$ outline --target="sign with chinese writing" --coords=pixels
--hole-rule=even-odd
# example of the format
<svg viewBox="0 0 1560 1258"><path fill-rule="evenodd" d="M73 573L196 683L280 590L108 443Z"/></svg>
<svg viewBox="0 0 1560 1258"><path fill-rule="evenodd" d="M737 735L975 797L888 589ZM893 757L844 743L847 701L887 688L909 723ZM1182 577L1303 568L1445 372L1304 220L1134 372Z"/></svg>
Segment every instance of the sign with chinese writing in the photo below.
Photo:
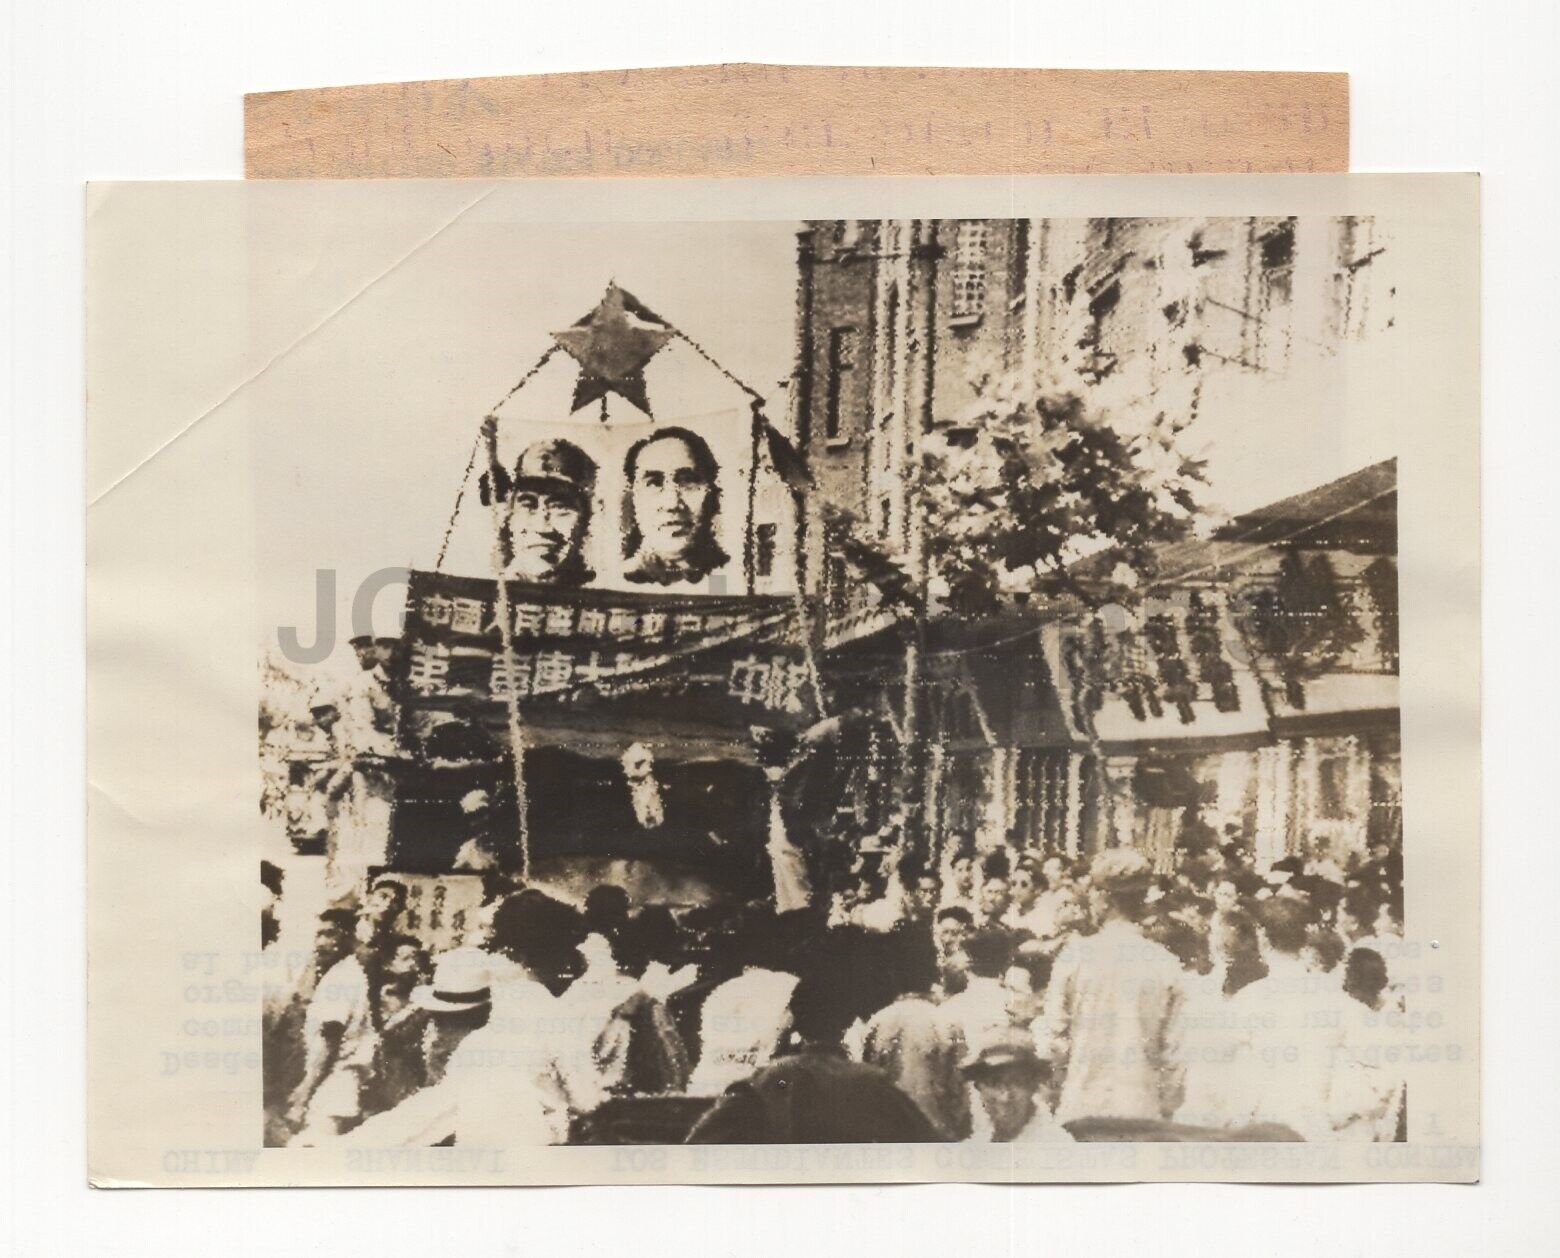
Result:
<svg viewBox="0 0 1560 1258"><path fill-rule="evenodd" d="M814 716L814 696L801 650L795 601L783 596L716 596L551 588L510 582L501 601L496 581L415 571L408 586L404 651L396 674L401 701L414 706L451 709L502 708L515 699L524 710L598 707L604 703L624 704L695 722L742 726L800 723ZM508 614L507 652L502 617Z"/></svg>

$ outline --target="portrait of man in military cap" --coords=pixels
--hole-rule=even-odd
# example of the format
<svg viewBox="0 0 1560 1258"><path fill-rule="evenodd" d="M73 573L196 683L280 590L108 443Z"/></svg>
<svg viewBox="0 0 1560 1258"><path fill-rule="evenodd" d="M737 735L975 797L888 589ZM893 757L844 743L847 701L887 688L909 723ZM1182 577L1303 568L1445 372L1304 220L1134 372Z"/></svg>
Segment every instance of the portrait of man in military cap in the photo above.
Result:
<svg viewBox="0 0 1560 1258"><path fill-rule="evenodd" d="M718 465L707 443L695 433L681 427L666 427L632 445L625 462L626 491L623 518L625 579L633 583L666 585L699 581L729 561L715 537L719 511Z"/></svg>
<svg viewBox="0 0 1560 1258"><path fill-rule="evenodd" d="M584 543L591 517L596 465L584 451L568 441L554 439L534 443L521 452L507 490L508 504L503 540L508 576L536 584L576 588L595 576L584 558Z"/></svg>

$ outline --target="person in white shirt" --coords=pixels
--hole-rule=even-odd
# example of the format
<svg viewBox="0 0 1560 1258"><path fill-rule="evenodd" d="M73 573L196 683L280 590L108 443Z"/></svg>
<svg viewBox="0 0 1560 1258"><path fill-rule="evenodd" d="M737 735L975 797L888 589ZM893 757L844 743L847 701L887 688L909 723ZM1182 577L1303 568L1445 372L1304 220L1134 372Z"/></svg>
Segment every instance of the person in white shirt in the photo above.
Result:
<svg viewBox="0 0 1560 1258"><path fill-rule="evenodd" d="M481 789L473 789L462 796L459 802L462 831L466 836L456 854L454 865L455 871L481 873L496 870L500 866L494 844L492 799L488 791Z"/></svg>
<svg viewBox="0 0 1560 1258"><path fill-rule="evenodd" d="M1351 1042L1356 1060L1377 1102L1364 1108L1338 1130L1339 1139L1385 1142L1396 1140L1405 1118L1405 1026L1401 1004L1390 991L1388 969L1380 954L1369 948L1357 948L1348 955L1343 982L1344 990L1356 1004L1354 1033Z"/></svg>
<svg viewBox="0 0 1560 1258"><path fill-rule="evenodd" d="M557 1001L560 1014L573 1023L572 1042L588 1053L576 1068L595 1073L594 1088L605 1095L621 1084L627 1064L622 1052L605 1052L602 1037L612 1022L616 1011L640 989L638 981L622 972L609 940L603 934L591 933L579 946L586 967Z"/></svg>
<svg viewBox="0 0 1560 1258"><path fill-rule="evenodd" d="M304 1021L306 1051L304 1077L293 1094L287 1120L298 1130L291 1143L307 1146L338 1135L354 1126L363 1116L363 1089L373 1071L378 1039L373 1017L372 998L366 967L356 954L348 954L323 974L309 1002Z"/></svg>
<svg viewBox="0 0 1560 1258"><path fill-rule="evenodd" d="M566 1142L572 1119L595 1108L601 1099L597 1077L591 1066L591 1048L568 1013L560 1008L557 996L580 966L578 944L584 933L579 911L532 888L504 900L493 913L493 947L511 963L501 981L489 983L490 1012L485 1025L465 1035L451 1053L435 1098L447 1111L455 1144L497 1148ZM431 1107L427 1089L402 1103L415 1111ZM488 967L492 960L472 948L472 968Z"/></svg>
<svg viewBox="0 0 1560 1258"><path fill-rule="evenodd" d="M971 1115L967 1087L960 1071L967 1049L961 1026L944 1009L922 995L905 994L874 1015L864 1026L857 1059L882 1070L918 1106L946 1140L961 1140L971 1133Z"/></svg>
<svg viewBox="0 0 1560 1258"><path fill-rule="evenodd" d="M1005 979L1011 963L1011 948L1008 937L1000 931L977 931L966 940L963 947L968 967L968 977L963 990L946 998L941 1007L945 1016L955 1021L962 1030L966 1044L982 1044L996 1032L1012 1025L1010 1010L1013 994Z"/></svg>
<svg viewBox="0 0 1560 1258"><path fill-rule="evenodd" d="M701 1053L688 1084L690 1095L716 1095L733 1083L747 1078L774 1059L791 1024L791 1000L799 981L797 975L753 965L708 993L701 1011L700 1033Z"/></svg>
<svg viewBox="0 0 1560 1258"><path fill-rule="evenodd" d="M1242 1034L1232 1005L1233 995L1257 976L1249 961L1259 954L1255 924L1245 913L1214 912L1208 926L1209 970L1203 975L1190 969L1182 976L1187 995L1183 1021L1182 1054L1185 1064L1184 1099L1175 1119L1182 1124L1206 1127L1225 1127L1238 1119L1232 1107L1231 1081Z"/></svg>
<svg viewBox="0 0 1560 1258"><path fill-rule="evenodd" d="M768 1065L780 1052L794 1021L793 998L799 986L799 969L794 962L805 918L797 914L777 915L753 905L727 940L722 962L742 965L741 971L717 985L705 996L699 1015L699 1055L686 1089L690 1095L714 1095Z"/></svg>
<svg viewBox="0 0 1560 1258"><path fill-rule="evenodd" d="M398 639L357 636L349 641L360 667L345 680L339 713L346 730L345 739L358 754L394 758L398 753L395 735L397 710L390 693L390 664L398 645Z"/></svg>
<svg viewBox="0 0 1560 1258"><path fill-rule="evenodd" d="M1096 855L1090 870L1091 909L1101 925L1095 934L1074 937L1058 954L1050 979L1041 1020L1040 1054L1050 1060L1059 1122L1088 1117L1167 1120L1181 1104L1184 1066L1181 1050L1184 997L1180 963L1169 951L1146 937L1138 925L1152 876L1146 857L1133 849L1115 848Z"/></svg>
<svg viewBox="0 0 1560 1258"><path fill-rule="evenodd" d="M1257 911L1259 941L1268 973L1241 990L1231 1004L1242 1032L1230 1083L1231 1106L1240 1121L1285 1125L1306 1141L1326 1141L1378 1103L1351 1041L1359 1017L1335 977L1312 970L1303 960L1313 913L1307 903L1277 894L1261 903Z"/></svg>

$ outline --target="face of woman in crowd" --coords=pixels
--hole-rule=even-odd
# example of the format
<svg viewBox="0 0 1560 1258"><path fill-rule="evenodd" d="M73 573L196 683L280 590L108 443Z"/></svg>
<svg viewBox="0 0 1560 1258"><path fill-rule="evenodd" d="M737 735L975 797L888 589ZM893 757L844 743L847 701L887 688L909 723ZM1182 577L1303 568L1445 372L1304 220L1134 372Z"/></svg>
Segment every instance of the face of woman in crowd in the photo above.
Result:
<svg viewBox="0 0 1560 1258"><path fill-rule="evenodd" d="M514 494L510 523L513 551L511 569L519 578L544 583L554 577L579 548L587 522L583 503L575 495L539 488L520 488Z"/></svg>
<svg viewBox="0 0 1560 1258"><path fill-rule="evenodd" d="M1035 901L1037 890L1034 875L1027 869L1020 868L1013 873L1010 882L1012 901L1021 908L1027 908Z"/></svg>
<svg viewBox="0 0 1560 1258"><path fill-rule="evenodd" d="M638 452L630 491L635 520L642 536L641 549L648 556L666 559L681 558L700 538L708 526L715 487L698 466L693 452L682 438L673 437L649 443Z"/></svg>
<svg viewBox="0 0 1560 1258"><path fill-rule="evenodd" d="M951 871L954 888L959 895L968 895L973 887L973 862L968 858L962 858L952 862Z"/></svg>

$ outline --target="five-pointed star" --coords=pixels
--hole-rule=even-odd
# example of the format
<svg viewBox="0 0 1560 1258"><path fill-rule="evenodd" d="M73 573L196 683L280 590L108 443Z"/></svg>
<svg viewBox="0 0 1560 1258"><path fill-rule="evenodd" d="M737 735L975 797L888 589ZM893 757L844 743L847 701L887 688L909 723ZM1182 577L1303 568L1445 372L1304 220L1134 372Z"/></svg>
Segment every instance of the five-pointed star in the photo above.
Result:
<svg viewBox="0 0 1560 1258"><path fill-rule="evenodd" d="M645 365L673 334L670 327L637 313L646 309L615 284L610 285L598 306L574 326L552 334L556 342L579 363L581 374L572 405L575 410L614 391L648 413L642 372Z"/></svg>

